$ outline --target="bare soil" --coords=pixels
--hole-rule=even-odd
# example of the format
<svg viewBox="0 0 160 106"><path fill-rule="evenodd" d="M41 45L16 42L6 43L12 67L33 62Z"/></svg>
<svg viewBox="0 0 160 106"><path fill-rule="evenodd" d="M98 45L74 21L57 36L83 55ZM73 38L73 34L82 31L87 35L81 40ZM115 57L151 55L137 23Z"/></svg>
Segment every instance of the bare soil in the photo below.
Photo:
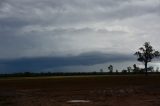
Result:
<svg viewBox="0 0 160 106"><path fill-rule="evenodd" d="M146 76L148 77L142 76L103 76L69 77L47 77L27 78L6 78L0 79L0 106L160 106L160 76L155 76L151 75L153 76ZM67 101L71 101L74 100L85 100L90 102L88 102L72 103Z"/></svg>

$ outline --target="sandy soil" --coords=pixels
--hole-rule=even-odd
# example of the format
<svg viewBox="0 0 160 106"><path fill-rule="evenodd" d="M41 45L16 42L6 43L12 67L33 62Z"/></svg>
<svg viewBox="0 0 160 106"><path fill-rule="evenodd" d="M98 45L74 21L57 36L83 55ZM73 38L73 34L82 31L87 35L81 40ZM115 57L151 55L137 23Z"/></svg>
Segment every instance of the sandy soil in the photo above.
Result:
<svg viewBox="0 0 160 106"><path fill-rule="evenodd" d="M141 76L116 76L110 77L106 76L106 77L102 76L104 77L81 77L71 78L73 77L67 78L38 78L30 79L24 78L18 79L1 79L0 82L0 106L160 106L160 76L151 76L147 77ZM90 102L78 103L67 102L72 100L85 100Z"/></svg>

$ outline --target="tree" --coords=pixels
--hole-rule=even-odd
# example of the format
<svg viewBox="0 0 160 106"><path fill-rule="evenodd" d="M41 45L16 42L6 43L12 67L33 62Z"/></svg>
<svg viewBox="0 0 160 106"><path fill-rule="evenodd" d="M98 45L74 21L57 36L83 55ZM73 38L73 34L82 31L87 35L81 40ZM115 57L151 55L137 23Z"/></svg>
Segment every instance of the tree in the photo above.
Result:
<svg viewBox="0 0 160 106"><path fill-rule="evenodd" d="M148 66L148 71L153 72L154 72L154 68L155 67L151 66L149 68Z"/></svg>
<svg viewBox="0 0 160 106"><path fill-rule="evenodd" d="M135 63L133 66L133 71L135 72L137 69L137 67Z"/></svg>
<svg viewBox="0 0 160 106"><path fill-rule="evenodd" d="M159 67L157 67L156 70L157 74L159 71Z"/></svg>
<svg viewBox="0 0 160 106"><path fill-rule="evenodd" d="M103 69L100 69L100 73L103 73Z"/></svg>
<svg viewBox="0 0 160 106"><path fill-rule="evenodd" d="M124 74L128 73L127 72L127 70L123 69L122 72Z"/></svg>
<svg viewBox="0 0 160 106"><path fill-rule="evenodd" d="M128 66L130 67L127 67L127 70L129 74L132 70L132 67Z"/></svg>
<svg viewBox="0 0 160 106"><path fill-rule="evenodd" d="M113 71L113 66L111 64L108 68L109 72L112 73Z"/></svg>
<svg viewBox="0 0 160 106"><path fill-rule="evenodd" d="M149 42L145 42L143 46L145 47L141 47L140 46L139 51L138 51L134 54L139 58L137 60L143 63L144 63L145 69L145 75L148 75L148 71L147 67L149 62L151 62L153 58L158 58L160 55L159 51L155 51L152 46L151 46Z"/></svg>
<svg viewBox="0 0 160 106"><path fill-rule="evenodd" d="M116 73L119 73L118 69L117 71L116 69Z"/></svg>
<svg viewBox="0 0 160 106"><path fill-rule="evenodd" d="M141 69L135 64L133 66L133 72L136 73L140 73Z"/></svg>

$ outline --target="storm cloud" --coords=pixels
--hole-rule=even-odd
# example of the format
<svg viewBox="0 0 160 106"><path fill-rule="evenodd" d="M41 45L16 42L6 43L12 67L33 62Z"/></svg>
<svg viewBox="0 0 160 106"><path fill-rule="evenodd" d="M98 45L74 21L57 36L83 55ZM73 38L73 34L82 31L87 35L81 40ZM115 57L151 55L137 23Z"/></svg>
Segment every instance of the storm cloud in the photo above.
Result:
<svg viewBox="0 0 160 106"><path fill-rule="evenodd" d="M121 62L134 60L133 57L121 54L107 54L95 52L90 52L92 53L87 53L76 56L58 57L48 57L30 58L13 59L5 60L1 60L0 63L0 68L2 72L15 72L28 71L41 72L45 71L49 69L53 69L50 71L57 71L58 68L70 66L91 66L93 65L106 63L111 62Z"/></svg>
<svg viewBox="0 0 160 106"><path fill-rule="evenodd" d="M45 65L45 69L46 68L51 66L51 60L53 63L53 67L57 66L74 65L84 65L89 64L93 65L94 61L90 61L96 56L96 60L94 64L98 64L114 60L116 61L119 60L128 61L128 56L132 56L137 49L146 41L150 41L154 48L159 50L160 48L159 36L160 32L160 0L93 0L1 0L0 3L0 60L6 61L15 60L8 64L7 68L11 69L15 64L16 70L18 65L16 64L21 64L20 70L27 67L23 65L25 61L34 61L28 63L32 64L41 63L44 59L44 63L50 65ZM104 54L108 54L107 58L102 58L99 56L92 55L91 54L92 58L88 58L82 59L84 61L79 61L82 55L83 54L92 53L96 51L103 55ZM118 55L123 55L122 58L118 58L115 54ZM30 70L34 69L35 65L34 64ZM5 67L2 64L0 67ZM114 59L108 59L108 57L112 58ZM53 61L59 61L57 63ZM113 58L117 57L117 59Z"/></svg>

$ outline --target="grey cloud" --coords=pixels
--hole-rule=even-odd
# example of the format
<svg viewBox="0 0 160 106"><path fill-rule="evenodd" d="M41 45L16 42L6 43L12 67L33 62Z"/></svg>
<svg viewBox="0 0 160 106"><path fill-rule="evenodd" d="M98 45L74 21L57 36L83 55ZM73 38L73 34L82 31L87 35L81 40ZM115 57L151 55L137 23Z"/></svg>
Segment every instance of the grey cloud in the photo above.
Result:
<svg viewBox="0 0 160 106"><path fill-rule="evenodd" d="M86 66L100 64L104 63L121 62L128 61L132 61L134 60L133 56L120 54L108 54L97 52L91 52L89 53L81 54L77 56L73 56L57 57L44 57L30 58L12 59L7 60L9 59L0 60L0 70L5 71L12 72L18 71L16 72L29 71L43 71L49 69L53 69L52 71L58 67L73 66Z"/></svg>
<svg viewBox="0 0 160 106"><path fill-rule="evenodd" d="M66 55L74 56L78 56L85 53L92 51L97 51L107 53L114 53L130 54L135 52L136 49L146 41L150 41L156 49L160 49L159 36L160 23L159 16L160 2L157 0L105 0L1 0L0 3L0 59L32 58L39 57L45 57L68 56Z"/></svg>
<svg viewBox="0 0 160 106"><path fill-rule="evenodd" d="M59 25L72 24L86 23L91 22L98 21L102 21L118 19L124 19L129 17L140 16L144 14L152 13L156 10L158 13L158 9L159 5L155 6L155 7L151 5L152 6L138 5L134 4L134 2L129 2L132 0L115 1L111 0L103 1L105 0L100 1L96 0L79 1L75 0L63 1L53 1L49 0L45 1L26 1L15 0L11 1L8 1L8 4L14 9L11 9L8 13L2 12L4 14L8 14L9 17L13 18L17 18L17 20L22 19L24 19L24 21L30 21L30 24L43 24L41 25L48 24L53 24L57 26Z"/></svg>
<svg viewBox="0 0 160 106"><path fill-rule="evenodd" d="M118 38L123 39L124 38L120 35L127 35L127 32L119 31L109 31L105 29L98 29L98 30L91 28L82 28L78 29L74 28L61 29L61 28L49 30L46 30L42 28L42 31L37 31L36 27L35 30L31 28L31 31L27 32L15 33L6 33L6 35L1 35L0 43L0 47L1 53L0 58L13 58L28 57L47 56L54 56L69 55L67 54L74 55L78 55L78 54L87 52L95 50L104 51L110 49L106 49L105 46L110 46L105 43L109 40L114 40ZM108 37L112 36L112 38ZM100 44L97 43L101 42L100 43ZM9 52L12 51L14 52Z"/></svg>
<svg viewBox="0 0 160 106"><path fill-rule="evenodd" d="M48 0L45 1L41 0L40 1L34 0L36 1L26 0L23 1L19 0L13 0L11 1L7 0L9 1L3 2L9 5L8 10L6 11L1 11L2 18L0 18L1 27L5 27L5 26L13 28L17 27L17 31L21 28L28 26L32 26L39 25L43 27L46 26L61 27L65 27L72 26L70 27L79 26L83 24L87 26L87 24L92 24L100 22L104 22L111 23L115 21L116 20L120 20L128 18L139 17L137 16L145 15L151 13L155 13L155 12L159 13L159 5L145 5L145 3L146 2L142 2L144 5L137 5L134 1L130 0L122 0L117 1L111 0L100 0L102 1L96 0L78 1L79 0L59 1L52 0L54 1Z"/></svg>

